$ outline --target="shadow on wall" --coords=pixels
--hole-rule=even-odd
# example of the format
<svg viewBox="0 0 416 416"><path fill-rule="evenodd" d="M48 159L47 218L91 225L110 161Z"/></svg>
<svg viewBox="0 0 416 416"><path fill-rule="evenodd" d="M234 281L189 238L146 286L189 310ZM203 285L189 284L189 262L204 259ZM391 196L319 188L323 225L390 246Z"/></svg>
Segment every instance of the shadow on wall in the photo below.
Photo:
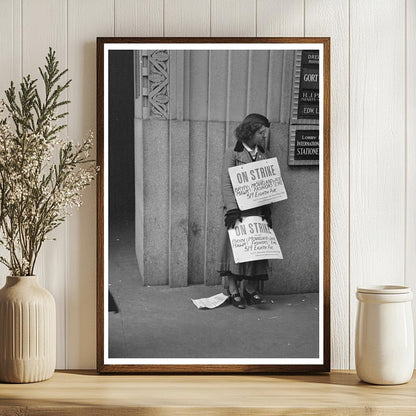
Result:
<svg viewBox="0 0 416 416"><path fill-rule="evenodd" d="M108 68L109 80L109 166L110 171L109 180L109 204L110 228L115 229L122 227L134 227L135 203L134 192L134 97L132 88L134 84L133 75L133 51L111 50Z"/></svg>

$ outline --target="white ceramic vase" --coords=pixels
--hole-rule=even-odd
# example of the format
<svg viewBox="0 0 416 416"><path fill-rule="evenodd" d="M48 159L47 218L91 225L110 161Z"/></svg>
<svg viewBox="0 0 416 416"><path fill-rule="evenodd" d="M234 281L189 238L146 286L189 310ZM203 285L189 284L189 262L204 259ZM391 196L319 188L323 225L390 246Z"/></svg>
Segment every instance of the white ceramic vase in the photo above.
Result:
<svg viewBox="0 0 416 416"><path fill-rule="evenodd" d="M357 374L361 380L368 383L384 385L402 384L407 382L411 379L414 367L414 335L411 302L413 295L410 288L402 286L374 286L366 288L358 288L356 295L359 301L356 328L355 351L355 361Z"/></svg>
<svg viewBox="0 0 416 416"><path fill-rule="evenodd" d="M45 289L40 287L36 276L24 276L20 277L8 276L5 285L0 291L0 381L12 383L25 383L36 382L48 379L53 375L56 364L56 314L54 297Z"/></svg>

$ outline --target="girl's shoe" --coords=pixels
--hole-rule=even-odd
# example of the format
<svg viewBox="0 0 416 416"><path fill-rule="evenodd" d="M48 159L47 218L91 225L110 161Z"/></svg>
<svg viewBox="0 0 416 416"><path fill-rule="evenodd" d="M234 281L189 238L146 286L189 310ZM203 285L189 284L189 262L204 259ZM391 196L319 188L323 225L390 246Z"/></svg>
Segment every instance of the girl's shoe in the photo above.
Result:
<svg viewBox="0 0 416 416"><path fill-rule="evenodd" d="M245 309L246 307L246 305L244 299L240 294L238 291L237 293L231 294L230 295L230 301L233 306L238 308L241 309Z"/></svg>
<svg viewBox="0 0 416 416"><path fill-rule="evenodd" d="M250 293L244 289L244 297L248 305L259 304L263 304L267 303L266 299L265 299L257 292Z"/></svg>

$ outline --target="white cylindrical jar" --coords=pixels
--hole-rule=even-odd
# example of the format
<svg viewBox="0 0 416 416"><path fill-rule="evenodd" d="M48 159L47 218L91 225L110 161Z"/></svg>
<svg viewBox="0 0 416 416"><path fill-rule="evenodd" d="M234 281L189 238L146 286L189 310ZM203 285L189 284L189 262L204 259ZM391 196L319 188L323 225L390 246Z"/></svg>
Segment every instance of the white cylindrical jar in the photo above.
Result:
<svg viewBox="0 0 416 416"><path fill-rule="evenodd" d="M385 286L373 286L366 288L357 288L356 296L359 302L356 326L355 353L355 361L357 374L362 381L374 384L389 385L406 383L411 379L414 367L414 335L411 302L413 295L410 288L402 286L383 285Z"/></svg>

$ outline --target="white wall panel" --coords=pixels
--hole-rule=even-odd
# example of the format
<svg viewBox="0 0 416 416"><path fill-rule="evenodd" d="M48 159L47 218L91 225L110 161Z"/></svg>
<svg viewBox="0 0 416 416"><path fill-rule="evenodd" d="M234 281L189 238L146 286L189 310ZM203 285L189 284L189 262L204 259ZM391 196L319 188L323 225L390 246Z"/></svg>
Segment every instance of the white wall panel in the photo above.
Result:
<svg viewBox="0 0 416 416"><path fill-rule="evenodd" d="M289 1L285 0L257 0L257 36L268 36L272 37L293 36L304 36L304 0L293 0Z"/></svg>
<svg viewBox="0 0 416 416"><path fill-rule="evenodd" d="M21 42L21 0L2 0L0 3L1 8L0 19L0 99L6 99L4 92L9 86L12 80L16 85L20 82L22 67ZM4 285L9 270L2 264L0 264L0 288ZM0 249L1 255L7 258L9 257L5 249Z"/></svg>
<svg viewBox="0 0 416 416"><path fill-rule="evenodd" d="M407 196L406 213L406 263L405 261L406 273L405 284L416 290L416 0L408 0L406 3L407 7L406 14L407 18L406 27L407 31L406 36L406 52L407 56L406 63L406 97L407 101L406 122L406 143L407 149L406 170L406 192ZM416 299L414 296L413 303L413 308L414 320L416 323Z"/></svg>
<svg viewBox="0 0 416 416"><path fill-rule="evenodd" d="M115 36L134 36L138 37L143 36L163 36L163 0L115 0Z"/></svg>
<svg viewBox="0 0 416 416"><path fill-rule="evenodd" d="M5 98L4 92L9 86L12 80L16 83L20 82L21 72L21 63L22 58L21 53L21 0L2 0L0 3L1 8L0 19L0 100Z"/></svg>
<svg viewBox="0 0 416 416"><path fill-rule="evenodd" d="M72 216L68 218L67 256L66 265L68 278L66 287L67 311L66 329L67 339L67 368L94 368L96 364L96 303L96 220L96 187L95 182L84 191L83 204L80 209L74 209ZM69 76L72 80L69 91L69 100L68 135L76 143L80 143L90 130L95 132L96 118L96 36L112 36L114 32L114 0L68 0L68 58ZM92 157L95 157L95 148Z"/></svg>
<svg viewBox="0 0 416 416"><path fill-rule="evenodd" d="M348 2L344 0L307 0L305 6L305 36L331 36L331 183L331 365L333 369L349 368L349 222L349 109L348 104L349 88L349 17Z"/></svg>
<svg viewBox="0 0 416 416"><path fill-rule="evenodd" d="M38 66L43 68L49 47L55 50L57 59L60 63L60 70L67 68L67 12L65 0L40 0L35 2L24 0L22 6L22 31L23 75L30 74L39 79L38 84L42 86ZM68 257L67 245L68 231L68 223L66 222L48 235L49 240L56 237L56 241L46 240L42 247L35 272L39 277L40 282L53 294L56 303L57 317L57 368L64 368L66 364L66 295L65 291L67 278L67 262L71 261ZM62 138L67 134L67 128L61 131ZM61 98L66 99L66 91ZM63 82L68 78L65 74ZM61 107L65 112L66 106Z"/></svg>
<svg viewBox="0 0 416 416"><path fill-rule="evenodd" d="M256 0L211 0L211 36L234 36L249 37L256 36Z"/></svg>
<svg viewBox="0 0 416 416"><path fill-rule="evenodd" d="M210 0L178 0L172 1L166 0L164 3L164 36L179 36L183 37L202 36L210 36Z"/></svg>
<svg viewBox="0 0 416 416"><path fill-rule="evenodd" d="M404 284L405 238L405 47L404 29L405 25L405 1L365 1L351 0L350 33L351 50L350 101L350 265L351 326L350 341L350 365L354 369L354 337L357 302L355 298L356 286L385 283Z"/></svg>

